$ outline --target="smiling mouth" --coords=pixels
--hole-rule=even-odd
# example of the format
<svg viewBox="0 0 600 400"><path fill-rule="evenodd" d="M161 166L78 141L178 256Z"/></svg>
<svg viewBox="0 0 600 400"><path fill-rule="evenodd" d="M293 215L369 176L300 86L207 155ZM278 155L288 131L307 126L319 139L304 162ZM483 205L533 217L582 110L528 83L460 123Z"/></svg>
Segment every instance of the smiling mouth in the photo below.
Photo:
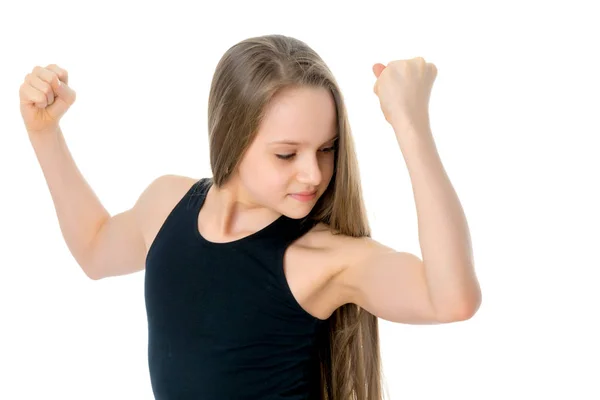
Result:
<svg viewBox="0 0 600 400"><path fill-rule="evenodd" d="M306 194L294 193L290 196L297 200L302 201L309 201L315 198L316 196L316 192L312 192L311 194Z"/></svg>
<svg viewBox="0 0 600 400"><path fill-rule="evenodd" d="M311 196L316 194L316 191L312 191L314 192L307 192L293 193L294 195L305 196Z"/></svg>

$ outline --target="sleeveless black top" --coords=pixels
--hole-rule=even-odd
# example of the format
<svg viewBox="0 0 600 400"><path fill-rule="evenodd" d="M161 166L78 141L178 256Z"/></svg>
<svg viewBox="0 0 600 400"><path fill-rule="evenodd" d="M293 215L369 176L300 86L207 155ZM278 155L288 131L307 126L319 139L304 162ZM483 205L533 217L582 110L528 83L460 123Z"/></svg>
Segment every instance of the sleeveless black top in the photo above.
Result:
<svg viewBox="0 0 600 400"><path fill-rule="evenodd" d="M198 215L213 180L204 177L195 183L169 214L151 246L147 255L144 288L148 326L148 347L149 369L153 393L157 400L194 399L202 400L251 399L295 400L320 398L317 393L320 375L317 348L325 333L324 322L305 311L292 294L283 270L283 258L286 247L310 229L313 223L282 216L258 232L232 242L218 243L207 241L198 231Z"/></svg>

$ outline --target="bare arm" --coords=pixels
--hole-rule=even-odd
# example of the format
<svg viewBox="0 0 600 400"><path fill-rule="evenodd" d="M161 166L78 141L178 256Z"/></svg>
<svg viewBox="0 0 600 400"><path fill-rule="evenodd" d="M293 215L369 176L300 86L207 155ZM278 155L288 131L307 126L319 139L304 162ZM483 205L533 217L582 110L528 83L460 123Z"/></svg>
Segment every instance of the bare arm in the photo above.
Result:
<svg viewBox="0 0 600 400"><path fill-rule="evenodd" d="M93 279L135 272L144 268L147 249L144 233L156 229L155 216L163 216L172 200L174 183L185 182L184 178L170 179L168 175L157 179L145 190L131 209L111 217L99 200L78 169L69 151L59 124L61 118L75 101L76 97L75 91L69 86L68 72L54 63L44 68L37 66L26 77L20 88L20 108L27 132L49 188L62 234L71 253L86 275Z"/></svg>
<svg viewBox="0 0 600 400"><path fill-rule="evenodd" d="M90 272L86 268L87 263L86 258L91 244L99 229L110 216L80 172L71 155L62 132L59 128L50 132L29 134L29 138L41 167L55 207L56 213L62 234L71 253L77 262L89 277Z"/></svg>
<svg viewBox="0 0 600 400"><path fill-rule="evenodd" d="M182 194L189 189L194 179L176 175L162 175L150 183L140 196L131 209L115 215L105 221L96 234L89 248L86 258L86 268L88 275L95 279L99 279L133 273L144 269L148 251L163 223Z"/></svg>

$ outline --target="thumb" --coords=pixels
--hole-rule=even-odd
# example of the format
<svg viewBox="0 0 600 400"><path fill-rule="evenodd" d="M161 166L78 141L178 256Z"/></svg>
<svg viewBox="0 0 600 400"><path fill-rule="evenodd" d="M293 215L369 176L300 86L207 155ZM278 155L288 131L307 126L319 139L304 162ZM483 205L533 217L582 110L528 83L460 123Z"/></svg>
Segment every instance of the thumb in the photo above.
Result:
<svg viewBox="0 0 600 400"><path fill-rule="evenodd" d="M378 78L382 72L386 67L386 66L380 63L377 63L372 66L373 71L374 75Z"/></svg>
<svg viewBox="0 0 600 400"><path fill-rule="evenodd" d="M52 87L56 95L53 104L48 107L48 112L54 117L58 119L61 118L75 101L76 97L75 91L62 81L58 80L57 82L52 83Z"/></svg>

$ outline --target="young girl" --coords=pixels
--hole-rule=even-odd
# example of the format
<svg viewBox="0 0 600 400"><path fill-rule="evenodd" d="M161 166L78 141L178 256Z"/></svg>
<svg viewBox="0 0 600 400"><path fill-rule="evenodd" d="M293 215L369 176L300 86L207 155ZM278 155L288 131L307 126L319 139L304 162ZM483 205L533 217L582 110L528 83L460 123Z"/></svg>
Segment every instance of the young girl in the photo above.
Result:
<svg viewBox="0 0 600 400"><path fill-rule="evenodd" d="M429 126L428 101L437 70L421 58L374 65L376 93L386 120L391 124L408 166L415 195L423 260L410 253L396 251L371 239L363 202L355 151L342 94L330 70L319 56L302 41L278 34L247 39L228 49L217 66L210 91L208 117L212 177L199 179L165 174L151 183L131 209L111 217L82 177L68 151L58 122L75 100L75 93L68 85L68 72L55 65L34 69L20 88L21 111L29 137L49 186L66 244L83 270L93 280L145 270L145 295L149 334L149 366L153 392L157 399L382 399L377 317L401 323L443 323L468 319L477 311L481 294L474 271L467 225L459 202L439 160Z"/></svg>

